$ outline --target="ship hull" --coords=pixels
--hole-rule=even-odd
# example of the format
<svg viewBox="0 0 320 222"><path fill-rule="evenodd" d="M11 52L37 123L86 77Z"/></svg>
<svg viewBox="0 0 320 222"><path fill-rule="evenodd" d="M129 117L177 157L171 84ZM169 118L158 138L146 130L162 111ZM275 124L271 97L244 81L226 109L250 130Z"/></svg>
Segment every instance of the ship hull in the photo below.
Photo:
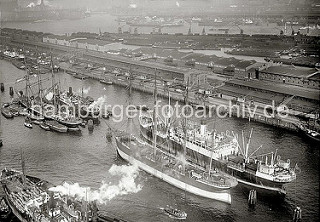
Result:
<svg viewBox="0 0 320 222"><path fill-rule="evenodd" d="M284 196L286 193L283 183L272 181L256 176L254 171L251 172L247 171L242 171L234 169L228 166L228 161L217 159L212 159L212 165L217 168L223 171L236 178L239 183L243 185L252 189L256 189L262 193L274 195ZM181 153L183 149L183 146L177 142L169 138L165 138L157 135L158 144L167 144L164 146L159 146L160 149L165 150L172 153L173 155L177 155L177 153ZM187 156L191 158L192 161L195 161L204 167L208 166L210 163L210 158L207 156L199 153L187 147ZM147 128L140 125L140 134L144 140L145 140L152 145L153 135L152 130Z"/></svg>
<svg viewBox="0 0 320 222"><path fill-rule="evenodd" d="M81 125L82 121L83 120L81 120L74 122L67 121L59 119L57 119L57 122L70 128L75 128Z"/></svg>
<svg viewBox="0 0 320 222"><path fill-rule="evenodd" d="M6 196L5 194L6 201L12 212L19 220L19 221L24 222L31 222L29 221L22 216L22 215L16 208L8 197L9 194L8 194L6 190L5 191Z"/></svg>
<svg viewBox="0 0 320 222"><path fill-rule="evenodd" d="M6 183L2 184L5 195L6 201L12 212L21 222L30 222L35 221L31 218L28 219L28 216L23 213L20 211L18 209L13 202L10 197L10 192L6 184L4 184ZM34 183L38 183L38 184L42 183L44 187L45 186L53 185L48 182L44 180L42 180L36 177L30 176L26 176L26 178Z"/></svg>
<svg viewBox="0 0 320 222"><path fill-rule="evenodd" d="M51 121L50 123L50 121L46 121L46 123L50 128L51 130L62 133L66 133L68 130L69 129L65 126L60 124L61 123L56 122L56 123Z"/></svg>
<svg viewBox="0 0 320 222"><path fill-rule="evenodd" d="M286 190L282 188L272 187L251 183L247 181L237 178L237 180L239 183L239 185L247 190L252 190L252 189L256 190L259 194L261 194L266 197L270 197L277 198L281 199L284 198L286 194Z"/></svg>
<svg viewBox="0 0 320 222"><path fill-rule="evenodd" d="M2 115L6 118L8 119L12 119L14 117L12 113L8 111L1 110Z"/></svg>
<svg viewBox="0 0 320 222"><path fill-rule="evenodd" d="M309 141L312 143L319 143L320 141L320 136L313 136L309 134L311 133L306 132L308 131L304 129L300 129L300 133Z"/></svg>
<svg viewBox="0 0 320 222"><path fill-rule="evenodd" d="M179 176L169 175L165 173L153 166L151 164L134 157L131 153L131 150L125 145L119 141L119 138L116 138L117 147L117 151L120 157L132 164L137 166L141 169L158 178L176 187L186 191L193 194L215 200L231 204L231 196L229 192L225 190L223 191L204 189L205 186L200 187L194 183L190 182L187 177L183 177L179 178ZM188 181L184 183L182 180Z"/></svg>

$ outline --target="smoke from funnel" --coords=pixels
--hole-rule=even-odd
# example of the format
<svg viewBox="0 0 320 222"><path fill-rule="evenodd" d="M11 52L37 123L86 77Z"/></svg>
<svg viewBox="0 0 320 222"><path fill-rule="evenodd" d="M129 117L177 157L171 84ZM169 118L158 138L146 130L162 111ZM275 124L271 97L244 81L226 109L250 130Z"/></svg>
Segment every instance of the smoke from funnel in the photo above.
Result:
<svg viewBox="0 0 320 222"><path fill-rule="evenodd" d="M132 193L137 193L142 189L142 185L136 184L135 180L139 173L137 165L121 165L123 166L112 165L110 169L109 168L109 173L113 176L121 176L118 182L114 184L108 183L102 180L102 184L98 190L94 190L89 187L81 187L78 183L70 184L65 182L61 185L55 187L49 188L50 191L57 192L62 195L66 195L77 198L79 200L84 200L92 202L93 201L97 201L101 204L104 204L114 198L118 196L126 195Z"/></svg>

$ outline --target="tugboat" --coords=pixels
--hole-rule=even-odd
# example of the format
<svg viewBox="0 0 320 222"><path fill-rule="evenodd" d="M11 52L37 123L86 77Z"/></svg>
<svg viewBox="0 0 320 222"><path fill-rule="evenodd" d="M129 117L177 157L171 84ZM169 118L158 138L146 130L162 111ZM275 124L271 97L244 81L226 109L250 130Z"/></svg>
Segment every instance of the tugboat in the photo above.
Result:
<svg viewBox="0 0 320 222"><path fill-rule="evenodd" d="M311 140L311 141L319 143L320 141L320 133L314 130L308 128L307 126L301 124L296 126L298 127L298 128L301 133L304 133L302 134L306 136L305 137Z"/></svg>
<svg viewBox="0 0 320 222"><path fill-rule="evenodd" d="M56 222L61 221L69 221L82 222L95 220L93 219L97 217L97 208L94 202L90 203L84 200L78 200L54 191L52 191L53 184L36 177L25 175L24 173L11 169L3 169L1 176L1 181L5 195L6 202L13 213L21 222L46 221L52 221Z"/></svg>
<svg viewBox="0 0 320 222"><path fill-rule="evenodd" d="M163 210L170 218L176 219L183 220L187 218L187 213L181 210L174 208L171 206L167 205Z"/></svg>

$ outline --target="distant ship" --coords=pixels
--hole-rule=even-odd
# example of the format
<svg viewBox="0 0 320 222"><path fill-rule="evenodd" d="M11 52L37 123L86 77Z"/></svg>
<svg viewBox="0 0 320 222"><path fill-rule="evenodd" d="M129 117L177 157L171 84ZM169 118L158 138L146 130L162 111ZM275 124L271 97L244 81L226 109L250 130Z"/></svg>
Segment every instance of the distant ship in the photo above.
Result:
<svg viewBox="0 0 320 222"><path fill-rule="evenodd" d="M231 204L231 198L230 189L237 185L237 181L232 177L218 171L204 168L200 166L187 161L185 152L181 152L179 157L173 155L168 152L157 148L157 142L155 136L152 145L148 144L130 133L119 132L115 137L117 147L117 151L120 156L121 157L132 164L136 164L139 168L164 181L187 192L200 196L220 201ZM155 86L155 95L157 94Z"/></svg>
<svg viewBox="0 0 320 222"><path fill-rule="evenodd" d="M131 26L139 26L144 27L142 26L149 27L170 27L183 26L185 23L186 22L182 19L173 19L167 20L159 18L160 19L150 18L132 18L134 19L127 20L126 23L127 24Z"/></svg>
<svg viewBox="0 0 320 222"><path fill-rule="evenodd" d="M26 21L31 22L29 21L39 22L52 20L69 19L80 19L90 15L90 13L87 13L85 9L65 9L55 8L44 4L44 0L41 0L40 4L35 5L35 4L31 5L30 3L29 7L23 7L19 5L18 0L12 0L8 1L1 1L1 21Z"/></svg>

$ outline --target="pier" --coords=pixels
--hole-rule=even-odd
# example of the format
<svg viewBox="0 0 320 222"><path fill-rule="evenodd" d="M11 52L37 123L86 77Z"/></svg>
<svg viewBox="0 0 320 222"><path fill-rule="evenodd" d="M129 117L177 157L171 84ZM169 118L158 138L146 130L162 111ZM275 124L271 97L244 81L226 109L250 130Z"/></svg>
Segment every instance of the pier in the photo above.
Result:
<svg viewBox="0 0 320 222"><path fill-rule="evenodd" d="M61 67L61 70L70 73L77 73L78 76L85 76L97 80L103 80L107 78L111 80L115 85L127 87L128 83L127 78L123 78L123 74L119 77L110 71L118 68L132 73L135 75L144 75L151 79L154 77L154 70L158 71L164 79L178 82L183 85L186 79L198 72L194 69L188 69L180 67L172 67L153 62L138 61L128 58L97 52L90 50L76 49L71 47L58 45L49 43L37 42L33 42L25 40L12 40L10 44L11 46L42 50L48 51L57 56L62 56L67 54L76 56L79 62L94 64L94 66L107 68L107 71L103 71L89 70L78 67L66 66L68 67ZM228 106L230 101L244 96L236 90L237 87L248 87L248 83L238 80L236 81L225 79L224 82L228 83L228 87L235 87L231 95L223 89L227 87L223 83L219 94L207 98L203 95L199 95L196 91L190 92L189 99L190 104L197 106L203 106L207 109L213 106L223 105ZM294 131L298 130L297 125L301 124L298 115L304 115L302 111L289 110L289 116L285 118L279 118L279 116L275 116L271 118L266 117L261 109L258 109L256 114L251 115L246 108L242 113L241 117L246 119ZM135 90L152 94L154 90L154 86L151 81L147 83L142 80L135 79L132 83L132 88ZM177 101L183 101L183 94L167 87L158 87L158 96L168 98L168 92L170 92L170 98ZM287 96L295 96L295 91L290 90L286 91L277 86L273 86L273 90L277 93L282 93L284 98ZM307 92L300 92L302 99L319 100L313 93L314 89L311 93ZM269 92L269 86L262 86L251 84L252 90L262 90L267 96ZM262 102L259 100L251 100L251 102L263 106L270 105L272 100L268 100ZM229 110L227 114L231 117L237 117L237 111ZM249 106L248 102L235 104L240 105ZM211 75L202 70L203 75ZM235 86L235 81L238 86ZM214 79L215 77L209 76ZM272 85L278 85L276 83Z"/></svg>

